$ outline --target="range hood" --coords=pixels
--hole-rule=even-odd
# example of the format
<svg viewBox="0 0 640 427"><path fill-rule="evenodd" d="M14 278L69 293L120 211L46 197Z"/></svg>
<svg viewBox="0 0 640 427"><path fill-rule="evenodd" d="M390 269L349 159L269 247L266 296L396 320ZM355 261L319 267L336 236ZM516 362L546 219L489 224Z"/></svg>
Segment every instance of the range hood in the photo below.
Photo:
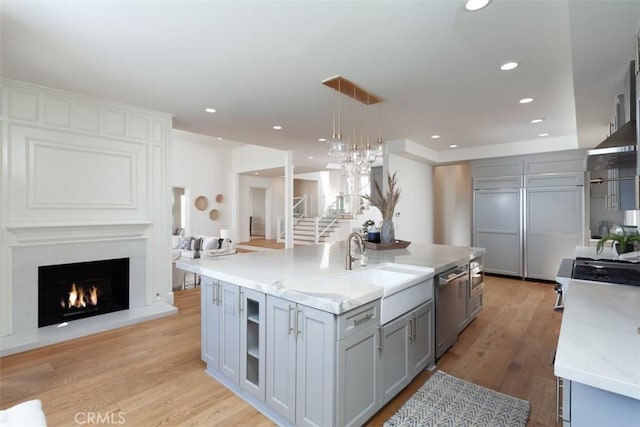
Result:
<svg viewBox="0 0 640 427"><path fill-rule="evenodd" d="M588 150L588 170L593 171L612 169L636 169L637 161L637 139L636 120L630 120L593 149Z"/></svg>
<svg viewBox="0 0 640 427"><path fill-rule="evenodd" d="M620 178L628 178L636 175L638 155L638 139L636 119L635 61L630 61L624 80L624 93L617 95L616 98L614 119L612 124L617 130L595 147L588 151L588 168L590 172L617 169L621 172ZM615 172L614 177L619 175ZM592 174L600 176L602 174Z"/></svg>

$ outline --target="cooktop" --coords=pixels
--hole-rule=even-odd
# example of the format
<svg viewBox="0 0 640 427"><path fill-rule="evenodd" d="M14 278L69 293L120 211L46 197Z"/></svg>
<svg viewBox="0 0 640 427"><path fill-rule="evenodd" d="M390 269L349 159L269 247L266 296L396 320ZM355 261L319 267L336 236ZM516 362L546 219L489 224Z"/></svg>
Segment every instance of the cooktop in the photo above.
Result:
<svg viewBox="0 0 640 427"><path fill-rule="evenodd" d="M629 285L640 286L640 264L616 260L596 260L589 258L576 258L574 265L572 277L575 279Z"/></svg>

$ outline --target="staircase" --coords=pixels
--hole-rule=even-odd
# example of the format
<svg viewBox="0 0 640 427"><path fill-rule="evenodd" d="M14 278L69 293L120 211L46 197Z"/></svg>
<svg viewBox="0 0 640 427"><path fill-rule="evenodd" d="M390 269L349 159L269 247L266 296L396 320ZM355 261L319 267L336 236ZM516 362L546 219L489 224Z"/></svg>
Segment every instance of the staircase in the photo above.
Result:
<svg viewBox="0 0 640 427"><path fill-rule="evenodd" d="M299 219L293 228L293 240L294 244L303 245L308 245L315 244L315 218L303 218L305 217ZM330 241L332 241L331 236L340 226L340 219L335 221L319 239L319 243ZM332 218L321 218L319 221L319 229L322 230L326 228L328 224L332 223Z"/></svg>

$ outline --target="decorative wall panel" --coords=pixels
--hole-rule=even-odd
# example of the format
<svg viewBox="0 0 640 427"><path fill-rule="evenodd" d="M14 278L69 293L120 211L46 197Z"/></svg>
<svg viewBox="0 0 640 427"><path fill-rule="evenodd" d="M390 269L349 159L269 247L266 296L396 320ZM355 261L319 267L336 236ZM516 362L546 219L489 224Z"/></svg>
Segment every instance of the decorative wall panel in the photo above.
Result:
<svg viewBox="0 0 640 427"><path fill-rule="evenodd" d="M43 107L44 112L43 117L43 121L45 124L69 128L71 127L71 109L72 105L70 101L50 96L44 96Z"/></svg>
<svg viewBox="0 0 640 427"><path fill-rule="evenodd" d="M149 220L147 203L144 196L147 192L147 145L86 136L73 138L64 132L36 129L29 127L10 125L12 138L10 142L9 223L41 222L56 223L77 221L83 223L88 222L135 220Z"/></svg>
<svg viewBox="0 0 640 427"><path fill-rule="evenodd" d="M74 124L77 129L97 133L100 131L100 106L86 103L76 103L75 110Z"/></svg>
<svg viewBox="0 0 640 427"><path fill-rule="evenodd" d="M126 137L126 115L122 112L110 110L103 110L103 130L105 134L115 136L122 137Z"/></svg>
<svg viewBox="0 0 640 427"><path fill-rule="evenodd" d="M5 104L8 109L8 118L32 121L38 121L38 93L27 89L11 88L13 87L7 89L8 95L8 102Z"/></svg>
<svg viewBox="0 0 640 427"><path fill-rule="evenodd" d="M129 123L129 134L131 138L145 141L149 139L149 121L147 118L134 115L131 115Z"/></svg>
<svg viewBox="0 0 640 427"><path fill-rule="evenodd" d="M28 173L28 186L29 197L28 208L62 208L73 209L96 208L136 208L135 175L136 153L123 153L77 147L72 147L53 142L29 140L28 145L29 168Z"/></svg>

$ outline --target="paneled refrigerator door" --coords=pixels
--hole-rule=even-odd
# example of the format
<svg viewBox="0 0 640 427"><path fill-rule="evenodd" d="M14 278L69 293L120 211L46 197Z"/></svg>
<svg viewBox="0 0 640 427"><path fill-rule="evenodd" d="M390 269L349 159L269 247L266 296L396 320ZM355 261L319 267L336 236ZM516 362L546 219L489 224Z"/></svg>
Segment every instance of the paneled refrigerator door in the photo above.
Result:
<svg viewBox="0 0 640 427"><path fill-rule="evenodd" d="M525 226L526 230L525 239L525 254L526 264L525 277L534 279L555 280L556 274L563 258L574 258L576 246L582 245L584 240L585 217L584 208L584 186L574 184L583 180L583 174L567 174L554 177L550 175L543 177L527 177L527 187L525 197ZM570 186L562 186L536 187L533 179L556 180L559 185L567 181L574 183Z"/></svg>
<svg viewBox="0 0 640 427"><path fill-rule="evenodd" d="M523 277L523 267L522 244L523 240L522 227L522 192L519 178L517 178L517 188L488 188L478 189L478 182L474 194L474 233L473 246L486 248L485 260L485 272Z"/></svg>

